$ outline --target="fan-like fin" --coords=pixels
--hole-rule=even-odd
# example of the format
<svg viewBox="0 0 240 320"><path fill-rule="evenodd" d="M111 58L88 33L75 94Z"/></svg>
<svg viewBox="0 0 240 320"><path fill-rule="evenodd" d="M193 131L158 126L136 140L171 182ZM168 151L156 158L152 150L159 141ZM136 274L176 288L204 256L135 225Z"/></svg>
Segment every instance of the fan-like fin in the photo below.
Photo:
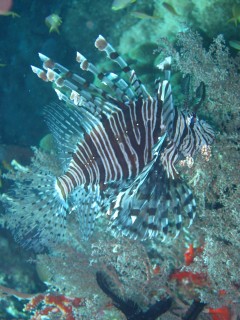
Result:
<svg viewBox="0 0 240 320"><path fill-rule="evenodd" d="M46 121L56 141L59 155L59 159L62 163L64 171L68 166L72 158L72 154L76 151L75 150L78 143L79 145L84 138L84 133L91 132L92 128L99 124L99 120L86 110L82 109L80 110L75 106L66 108L64 105L60 104L53 103L45 108Z"/></svg>
<svg viewBox="0 0 240 320"><path fill-rule="evenodd" d="M92 234L94 227L95 220L97 216L100 213L102 200L101 201L100 189L99 185L89 185L86 187L80 186L72 193L70 201L72 200L75 205L73 208L74 211L77 212L77 216L79 221L80 228L83 238L87 239Z"/></svg>
<svg viewBox="0 0 240 320"><path fill-rule="evenodd" d="M160 234L165 238L169 231L169 226L174 229L177 236L182 226L183 216L186 215L190 218L190 225L195 215L196 204L191 191L181 179L177 179L173 180L168 178L164 169L159 161L156 161L145 177L144 182L137 188L137 192L133 194L131 189L128 189L118 195L113 211L113 220L112 227L115 233L121 233L134 239L138 238L142 240L149 238L152 238Z"/></svg>

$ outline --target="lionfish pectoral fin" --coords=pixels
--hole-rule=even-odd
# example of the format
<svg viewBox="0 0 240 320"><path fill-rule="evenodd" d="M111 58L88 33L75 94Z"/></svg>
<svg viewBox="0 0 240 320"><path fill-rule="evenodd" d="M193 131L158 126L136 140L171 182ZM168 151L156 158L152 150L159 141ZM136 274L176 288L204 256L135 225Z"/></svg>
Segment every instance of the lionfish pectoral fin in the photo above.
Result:
<svg viewBox="0 0 240 320"><path fill-rule="evenodd" d="M119 232L125 235L143 240L148 238L152 238L161 233L163 242L167 237L170 228L175 230L176 238L182 227L183 216L187 214L190 219L195 216L196 204L191 191L181 179L168 179L167 175L161 163L157 160L152 167L145 178L143 183L135 190L132 186L118 196L113 209L113 220L112 227L115 233Z"/></svg>
<svg viewBox="0 0 240 320"><path fill-rule="evenodd" d="M82 235L84 239L88 239L93 232L95 222L96 218L100 211L101 205L101 198L99 185L92 185L84 186L82 185L77 188L74 191L71 195L71 200L75 205L74 209L77 213L77 217L79 221L80 229Z"/></svg>
<svg viewBox="0 0 240 320"><path fill-rule="evenodd" d="M66 222L69 208L68 201L64 199L57 184L57 179L51 171L42 164L43 155L39 152L35 151L35 157L33 163L30 165L28 170L17 175L17 179L13 181L14 185L14 194L0 198L7 211L4 217L7 227L13 232L15 240L25 247L40 251L47 247L57 244L65 239L66 229ZM10 175L5 178L12 179Z"/></svg>

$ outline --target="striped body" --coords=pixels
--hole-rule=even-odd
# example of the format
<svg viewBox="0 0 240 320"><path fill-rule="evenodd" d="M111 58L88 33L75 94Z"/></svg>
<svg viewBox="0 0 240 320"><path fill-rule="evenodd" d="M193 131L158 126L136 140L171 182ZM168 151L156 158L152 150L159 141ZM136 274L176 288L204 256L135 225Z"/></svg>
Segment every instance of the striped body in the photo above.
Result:
<svg viewBox="0 0 240 320"><path fill-rule="evenodd" d="M64 232L68 212L75 212L84 236L88 237L93 231L95 217L101 212L112 214L111 228L116 232L120 232L133 238L147 239L159 234L166 235L170 226L174 228L177 234L181 228L184 215L188 217L191 223L195 215L196 205L192 192L181 178L175 167L180 160L191 159L203 148L208 149L214 138L214 132L206 122L200 120L193 114L174 108L170 79L171 58L166 58L159 67L164 75L163 79L155 82L156 89L154 95L150 95L135 73L125 61L103 37L99 36L95 43L97 49L106 53L107 57L120 67L121 71L130 80L127 81L115 73L102 73L81 54L77 53L77 61L83 71L91 72L108 90L103 89L41 54L39 55L43 63L43 70L32 66L33 71L43 80L52 82L58 97L63 103L50 105L45 110L47 123L56 141L58 148L58 157L62 162L61 174L57 177L47 168L47 164L36 159L25 179L21 177L21 183L16 183L15 198L9 202L13 228L17 228L17 238L34 247L38 244L44 245L53 238L55 242ZM27 212L26 219L19 218L19 212ZM203 99L201 94L197 99L197 108ZM28 197L21 197L23 189Z"/></svg>
<svg viewBox="0 0 240 320"><path fill-rule="evenodd" d="M110 117L104 115L101 123L89 133L84 133L84 138L81 142L77 144L75 153L73 153L67 172L62 176L58 178L58 181L64 191L64 197L71 192L78 186L84 184L98 184L105 185L109 183L125 181L136 177L153 158L152 149L162 135L161 124L161 107L156 99L150 99L143 101L141 98L137 103L133 102L117 112Z"/></svg>

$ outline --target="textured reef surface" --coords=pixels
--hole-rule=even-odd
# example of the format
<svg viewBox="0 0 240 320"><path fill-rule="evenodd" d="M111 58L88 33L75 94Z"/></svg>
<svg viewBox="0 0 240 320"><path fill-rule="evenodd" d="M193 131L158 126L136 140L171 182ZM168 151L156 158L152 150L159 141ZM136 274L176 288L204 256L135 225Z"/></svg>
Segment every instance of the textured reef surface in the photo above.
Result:
<svg viewBox="0 0 240 320"><path fill-rule="evenodd" d="M25 1L6 1L7 6L0 5L0 75L1 79L0 98L0 185L1 189L0 214L0 319L92 319L152 319L175 320L179 319L240 320L240 275L240 244L239 131L240 71L239 38L240 6L238 1L211 0L205 1L173 1L120 0L80 1L70 0L59 3L33 0L28 6ZM194 125L197 118L206 120L216 133L213 146L203 146L195 156L181 156L175 168L196 200L196 216L192 225L183 224L180 234L174 239L175 231L163 240L162 233L144 241L112 232L109 226L112 211L102 211L95 223L94 233L86 239L82 239L79 227L80 221L72 211L68 214L64 234L60 241L49 241L59 217L55 216L45 207L31 215L29 208L10 212L7 205L17 193L24 203L38 199L38 191L31 197L27 185L21 189L21 183L38 171L38 165L60 176L56 144L53 136L44 122L43 107L58 101L50 84L37 80L29 65L39 65L38 52L59 62L73 72L68 79L72 80L72 74L83 74L75 60L75 53L77 49L103 73L116 70L113 61L97 54L92 45L99 34L103 34L136 73L148 92L160 83L153 81L160 76L159 66L165 57L171 56L171 81L173 101L176 108L191 115L189 125ZM18 243L28 232L28 226L37 226L45 213L51 225L45 230L42 250L27 250ZM102 90L106 87L85 71L87 93L91 83ZM117 78L107 75L105 80L116 84L123 74L117 73ZM35 239L34 231L28 239L29 243ZM71 101L79 103L78 96L74 95ZM150 189L153 182L153 177L148 184ZM87 197L89 189L81 194ZM64 91L62 95L68 97L68 92Z"/></svg>

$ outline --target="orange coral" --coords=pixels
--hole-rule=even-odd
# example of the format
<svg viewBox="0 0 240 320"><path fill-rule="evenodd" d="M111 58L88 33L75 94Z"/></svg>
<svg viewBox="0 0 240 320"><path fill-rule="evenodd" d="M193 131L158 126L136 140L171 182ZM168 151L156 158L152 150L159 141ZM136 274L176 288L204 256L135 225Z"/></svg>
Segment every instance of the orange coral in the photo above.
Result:
<svg viewBox="0 0 240 320"><path fill-rule="evenodd" d="M223 307L215 309L211 308L208 309L208 313L211 315L212 319L213 320L231 320L231 314L229 308L227 306L223 306Z"/></svg>
<svg viewBox="0 0 240 320"><path fill-rule="evenodd" d="M49 315L55 313L60 313L67 320L75 320L74 312L74 308L78 308L80 306L84 305L83 299L79 298L73 298L67 297L63 295L57 295L49 294L45 295L43 294L39 294L34 296L25 307L25 311L34 311L34 315L32 316L31 320L37 320L42 319L42 316Z"/></svg>

